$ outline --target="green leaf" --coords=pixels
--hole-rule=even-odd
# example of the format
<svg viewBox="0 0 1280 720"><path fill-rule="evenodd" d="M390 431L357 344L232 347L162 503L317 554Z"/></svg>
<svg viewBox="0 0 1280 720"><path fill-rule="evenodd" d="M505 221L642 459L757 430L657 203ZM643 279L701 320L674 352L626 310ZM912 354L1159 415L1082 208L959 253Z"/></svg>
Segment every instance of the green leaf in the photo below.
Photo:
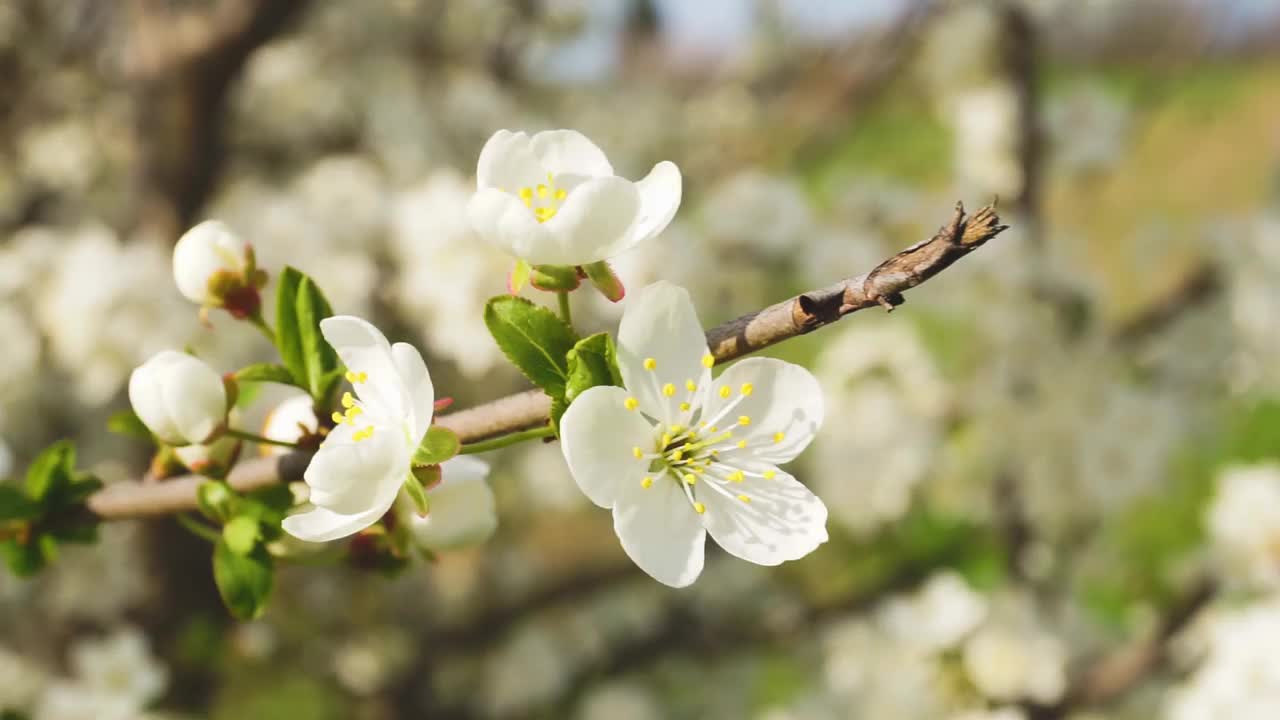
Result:
<svg viewBox="0 0 1280 720"><path fill-rule="evenodd" d="M213 572L215 581L225 605L234 617L243 620L254 619L262 614L272 591L274 570L271 558L263 546L257 545L250 553L242 555L233 552L224 539L216 544L213 556Z"/></svg>
<svg viewBox="0 0 1280 720"><path fill-rule="evenodd" d="M261 536L259 523L255 518L247 515L240 515L233 518L224 525L222 533L223 538L229 550L237 555L245 556L252 552Z"/></svg>
<svg viewBox="0 0 1280 720"><path fill-rule="evenodd" d="M59 505L78 505L86 501L90 496L103 488L102 481L90 474L76 470L73 474L73 480L57 499Z"/></svg>
<svg viewBox="0 0 1280 720"><path fill-rule="evenodd" d="M559 424L563 415L568 409L569 403L562 398L553 398L551 403L550 412L550 421L557 438L559 438Z"/></svg>
<svg viewBox="0 0 1280 720"><path fill-rule="evenodd" d="M293 375L289 368L282 365L266 363L259 363L250 365L241 369L234 374L235 381L244 382L268 382L293 385L294 381Z"/></svg>
<svg viewBox="0 0 1280 720"><path fill-rule="evenodd" d="M15 539L0 541L0 556L8 568L15 576L24 578L32 576L39 572L45 565L45 558L36 542L22 543Z"/></svg>
<svg viewBox="0 0 1280 720"><path fill-rule="evenodd" d="M325 390L325 378L339 368L337 354L323 337L319 326L321 321L333 315L332 308L322 292L309 277L304 276L298 288L297 303L297 317L307 381L306 387L314 399L323 400Z"/></svg>
<svg viewBox="0 0 1280 720"><path fill-rule="evenodd" d="M276 343L284 365L292 375L295 384L301 387L307 387L306 366L304 360L296 307L299 286L305 276L294 268L287 266L280 273L277 283L276 310Z"/></svg>
<svg viewBox="0 0 1280 720"><path fill-rule="evenodd" d="M433 425L429 428L420 445L415 452L411 463L415 466L437 465L457 455L461 448L461 442L456 433L445 428Z"/></svg>
<svg viewBox="0 0 1280 720"><path fill-rule="evenodd" d="M9 485L0 485L0 522L27 520L35 519L41 515L41 507L30 500L18 489Z"/></svg>
<svg viewBox="0 0 1280 720"><path fill-rule="evenodd" d="M617 365L615 345L611 336L607 333L599 333L580 340L566 355L568 371L565 398L570 403L585 390L600 385L622 385L622 380Z"/></svg>
<svg viewBox="0 0 1280 720"><path fill-rule="evenodd" d="M147 441L152 441L152 436L149 430L132 410L126 409L113 414L107 421L107 430L112 433Z"/></svg>
<svg viewBox="0 0 1280 720"><path fill-rule="evenodd" d="M428 513L430 507L426 491L424 485L414 473L410 473L404 485L407 494L412 501L419 516L425 517Z"/></svg>
<svg viewBox="0 0 1280 720"><path fill-rule="evenodd" d="M489 300L485 307L484 318L486 326L505 355L529 380L555 398L564 396L568 371L565 356L578 340L577 336L555 313L523 298L511 296L499 296Z"/></svg>
<svg viewBox="0 0 1280 720"><path fill-rule="evenodd" d="M74 477L74 467L76 454L74 445L68 439L53 444L40 453L30 466L26 476L26 488L28 496L37 503L41 503L52 496L56 496L68 488Z"/></svg>

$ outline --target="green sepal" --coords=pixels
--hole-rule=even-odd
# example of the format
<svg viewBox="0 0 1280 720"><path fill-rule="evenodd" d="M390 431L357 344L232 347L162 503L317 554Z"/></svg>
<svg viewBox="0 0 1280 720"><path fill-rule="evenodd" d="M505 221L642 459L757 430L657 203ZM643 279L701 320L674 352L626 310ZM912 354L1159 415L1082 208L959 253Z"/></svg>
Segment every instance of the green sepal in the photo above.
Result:
<svg viewBox="0 0 1280 720"><path fill-rule="evenodd" d="M224 603L232 615L238 619L249 620L259 617L265 609L273 588L274 568L271 557L261 544L256 544L247 554L239 554L233 551L224 537L215 546L212 561L214 579Z"/></svg>
<svg viewBox="0 0 1280 720"><path fill-rule="evenodd" d="M461 449L461 442L457 434L452 431L442 427L433 425L428 430L419 446L416 450L412 459L412 465L417 467L437 465L457 455Z"/></svg>
<svg viewBox="0 0 1280 720"><path fill-rule="evenodd" d="M202 514L210 520L221 523L225 522L233 515L235 504L238 498L236 494L225 481L215 480L210 480L201 484L197 489L197 505Z"/></svg>
<svg viewBox="0 0 1280 720"><path fill-rule="evenodd" d="M484 312L485 324L506 357L532 382L553 398L563 397L568 371L565 355L578 340L577 334L552 311L523 298L512 296L500 296L489 299Z"/></svg>
<svg viewBox="0 0 1280 720"><path fill-rule="evenodd" d="M573 266L539 265L533 267L529 280L533 287L541 291L561 292L576 290L581 284L581 279L578 274L577 268Z"/></svg>
<svg viewBox="0 0 1280 720"><path fill-rule="evenodd" d="M428 514L430 505L424 484L416 472L412 472L407 476L404 486L406 493L413 503L416 511L420 517L424 517ZM436 467L438 473L438 466L428 466L431 467Z"/></svg>

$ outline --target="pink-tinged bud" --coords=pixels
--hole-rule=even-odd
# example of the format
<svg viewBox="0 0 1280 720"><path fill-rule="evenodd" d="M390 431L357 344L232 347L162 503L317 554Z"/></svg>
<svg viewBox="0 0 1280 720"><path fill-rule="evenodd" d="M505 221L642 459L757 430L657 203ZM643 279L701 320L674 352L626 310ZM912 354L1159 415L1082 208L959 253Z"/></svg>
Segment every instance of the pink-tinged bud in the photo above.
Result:
<svg viewBox="0 0 1280 720"><path fill-rule="evenodd" d="M183 295L203 308L223 308L239 319L258 316L261 305L260 290L266 284L267 274L256 267L256 257L252 246L218 221L205 221L188 230L179 240L174 249L173 268L175 283Z"/></svg>
<svg viewBox="0 0 1280 720"><path fill-rule="evenodd" d="M584 271L593 284L606 298L615 303L621 301L625 296L625 288L620 280L605 260L583 266Z"/></svg>

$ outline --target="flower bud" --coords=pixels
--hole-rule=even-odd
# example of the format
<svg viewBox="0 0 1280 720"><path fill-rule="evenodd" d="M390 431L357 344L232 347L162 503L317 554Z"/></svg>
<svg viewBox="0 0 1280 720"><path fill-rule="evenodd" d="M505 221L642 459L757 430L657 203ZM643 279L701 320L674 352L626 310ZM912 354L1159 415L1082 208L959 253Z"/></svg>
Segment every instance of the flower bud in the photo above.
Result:
<svg viewBox="0 0 1280 720"><path fill-rule="evenodd" d="M130 379L128 393L133 410L145 425L163 442L173 445L201 444L210 441L223 428L228 410L227 393L221 376L204 362L187 354L175 351L162 351L133 371Z"/></svg>
<svg viewBox="0 0 1280 720"><path fill-rule="evenodd" d="M613 271L607 262L601 261L583 266L583 271L600 292L609 300L616 303L622 300L625 295L625 289L621 281Z"/></svg>
<svg viewBox="0 0 1280 720"><path fill-rule="evenodd" d="M217 221L205 221L188 230L179 240L174 250L173 259L174 278L180 292L190 300L205 307L224 308L234 316L241 318L257 314L261 303L259 290L265 283L265 273L258 271L252 247L222 223Z"/></svg>
<svg viewBox="0 0 1280 720"><path fill-rule="evenodd" d="M471 457L457 456L440 465L441 481L428 489L430 509L425 517L419 516L412 503L402 501L396 504L397 519L406 526L415 543L425 550L447 550L478 544L488 539L496 529L498 523L494 496L486 481L489 470L487 463Z"/></svg>
<svg viewBox="0 0 1280 720"><path fill-rule="evenodd" d="M272 440L314 447L320 442L317 435L319 424L315 412L313 399L309 395L301 394L284 400L268 413L262 429L262 436ZM264 444L259 446L259 453L269 456L282 455L288 452L286 448Z"/></svg>

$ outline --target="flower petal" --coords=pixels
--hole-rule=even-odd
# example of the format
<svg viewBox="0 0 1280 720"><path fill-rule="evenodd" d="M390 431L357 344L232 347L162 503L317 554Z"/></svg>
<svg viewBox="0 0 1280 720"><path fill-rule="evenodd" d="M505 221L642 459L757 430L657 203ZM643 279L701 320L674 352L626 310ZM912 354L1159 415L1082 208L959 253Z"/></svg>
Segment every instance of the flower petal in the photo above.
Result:
<svg viewBox="0 0 1280 720"><path fill-rule="evenodd" d="M682 196L682 178L678 167L672 162L664 161L657 164L646 177L635 184L640 196L640 207L636 221L630 229L625 246L618 251L628 249L655 237L664 230L674 217L680 205Z"/></svg>
<svg viewBox="0 0 1280 720"><path fill-rule="evenodd" d="M541 132L534 135L530 144L531 151L538 159L543 169L555 175L566 173L591 176L613 176L614 171L605 154L598 147L582 134L573 130L561 129Z"/></svg>
<svg viewBox="0 0 1280 720"><path fill-rule="evenodd" d="M637 482L624 483L619 487L613 513L615 530L627 555L643 570L663 584L676 588L688 586L697 579L703 567L706 530L677 482L666 476L658 478L647 489Z"/></svg>
<svg viewBox="0 0 1280 720"><path fill-rule="evenodd" d="M640 446L647 452L652 450L653 428L638 412L625 409L625 402L630 393L619 387L597 386L586 391L576 398L562 417L560 425L561 447L571 473L580 488L596 504L607 509L614 506L619 484L638 484L648 468L649 460L634 458L633 448Z"/></svg>
<svg viewBox="0 0 1280 720"><path fill-rule="evenodd" d="M479 190L490 188L501 188L513 193L522 187L530 187L545 181L545 170L532 150L529 137L523 132L514 133L504 129L496 132L486 143L482 149L477 163L477 185Z"/></svg>
<svg viewBox="0 0 1280 720"><path fill-rule="evenodd" d="M748 448L744 450L732 449L724 457L745 456L777 464L790 461L806 448L822 424L824 412L823 397L819 383L813 375L803 367L772 358L750 358L733 365L716 380L708 404L709 417L718 416L730 403L734 404L725 417L717 422L722 426L730 425L739 417L749 418L749 425L735 428L734 438L747 440ZM720 388L727 388L729 397L725 400L720 393ZM750 385L751 394L743 398L743 388Z"/></svg>
<svg viewBox="0 0 1280 720"><path fill-rule="evenodd" d="M828 540L826 528L827 508L821 500L789 474L766 466L774 475L767 480L755 473L739 483L730 482L721 486L728 494L712 490L700 492L698 496L707 509L702 518L710 534L727 552L747 561L770 566L803 557ZM745 503L739 496L750 498Z"/></svg>
<svg viewBox="0 0 1280 720"><path fill-rule="evenodd" d="M158 373L161 396L174 427L187 444L196 444L205 442L225 418L227 410L226 390L221 376L204 362L184 353L173 353L176 357L158 369Z"/></svg>
<svg viewBox="0 0 1280 720"><path fill-rule="evenodd" d="M434 388L426 365L419 351L413 346L406 343L395 343L391 349L392 355L401 383L408 395L410 412L412 416L408 424L412 435L411 440L414 445L419 444L430 425L434 410Z"/></svg>
<svg viewBox="0 0 1280 720"><path fill-rule="evenodd" d="M170 444L183 442L179 430L169 415L159 380L159 369L168 350L143 365L136 368L131 374L128 389L130 403L135 413L153 433L163 441Z"/></svg>
<svg viewBox="0 0 1280 720"><path fill-rule="evenodd" d="M625 385L638 399L642 410L665 423L673 422L679 404L684 398L686 381L692 380L700 389L706 389L710 380L710 370L703 365L703 359L708 353L705 335L688 292L679 286L661 281L644 288L629 298L618 331L618 361ZM674 386L676 393L669 397L662 393L663 386L669 383ZM645 359L653 359L653 371L645 368Z"/></svg>
<svg viewBox="0 0 1280 720"><path fill-rule="evenodd" d="M468 219L474 231L488 243L516 257L524 259L533 264L547 264L551 262L545 257L558 257L556 241L544 225L538 222L532 211L515 196L506 192L491 188L481 190L469 200L466 211Z"/></svg>
<svg viewBox="0 0 1280 720"><path fill-rule="evenodd" d="M352 535L370 526L381 518L388 508L375 508L363 513L352 515L341 514L325 508L316 506L306 511L288 516L283 521L282 526L284 530L294 537L310 542L327 542Z"/></svg>
<svg viewBox="0 0 1280 720"><path fill-rule="evenodd" d="M634 184L624 179L611 176L591 178L571 190L556 214L543 225L554 238L557 244L537 257L526 258L537 264L580 265L607 259L625 247L629 230L636 218L640 205L639 192Z"/></svg>
<svg viewBox="0 0 1280 720"><path fill-rule="evenodd" d="M409 450L396 428L375 428L374 435L358 442L336 442L328 438L313 458L304 474L304 479L311 489L311 503L344 514L357 514L375 507L389 507L409 471Z"/></svg>
<svg viewBox="0 0 1280 720"><path fill-rule="evenodd" d="M390 344L382 333L369 322L355 316L335 316L321 320L320 327L325 340L332 346L350 372L358 374L365 373L365 382L354 383L355 394L365 403L367 409L377 421L403 422L410 410L408 394L400 378L399 370L393 358Z"/></svg>

